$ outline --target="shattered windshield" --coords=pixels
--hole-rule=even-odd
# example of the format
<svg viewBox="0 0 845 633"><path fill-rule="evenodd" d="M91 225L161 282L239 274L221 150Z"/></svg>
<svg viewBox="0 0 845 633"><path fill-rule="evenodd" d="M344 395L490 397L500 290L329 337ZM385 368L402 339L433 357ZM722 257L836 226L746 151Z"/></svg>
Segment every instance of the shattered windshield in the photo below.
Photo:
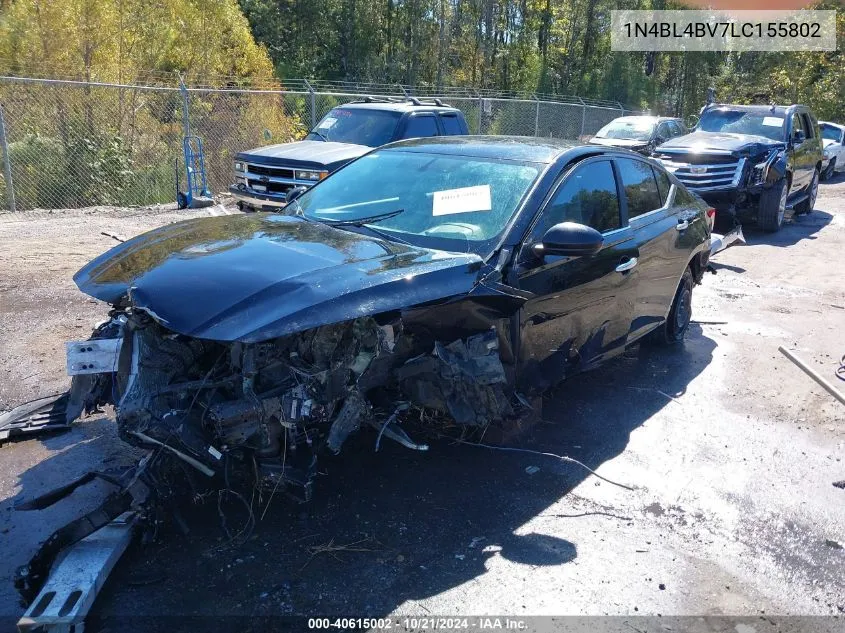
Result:
<svg viewBox="0 0 845 633"><path fill-rule="evenodd" d="M377 147L392 141L400 116L398 112L371 109L335 108L329 112L307 136L306 140L316 140L354 144Z"/></svg>
<svg viewBox="0 0 845 633"><path fill-rule="evenodd" d="M706 111L702 116L696 128L697 131L730 133L762 136L777 141L783 141L785 137L785 118L770 112L756 112L717 109Z"/></svg>
<svg viewBox="0 0 845 633"><path fill-rule="evenodd" d="M433 238L455 240L454 250L481 252L483 243L501 234L544 165L538 163L394 150L372 152L352 163L303 195L289 206L292 211L313 220L350 225L360 223L399 241L413 241L421 245L433 245Z"/></svg>
<svg viewBox="0 0 845 633"><path fill-rule="evenodd" d="M597 132L596 137L601 138L648 141L650 138L655 124L653 120L633 119L617 119L606 125Z"/></svg>

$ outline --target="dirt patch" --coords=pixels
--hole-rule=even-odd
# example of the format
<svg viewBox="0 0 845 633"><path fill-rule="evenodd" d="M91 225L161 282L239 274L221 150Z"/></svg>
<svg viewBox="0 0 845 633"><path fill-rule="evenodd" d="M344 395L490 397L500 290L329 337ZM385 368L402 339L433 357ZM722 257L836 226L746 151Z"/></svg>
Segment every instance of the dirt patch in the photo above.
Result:
<svg viewBox="0 0 845 633"><path fill-rule="evenodd" d="M105 317L109 306L80 293L71 279L73 274L87 262L118 244L114 238L103 233L110 233L127 239L162 225L188 219L235 212L231 208L215 207L198 210L177 210L174 205L157 205L149 208L99 207L69 210L39 210L16 213L0 213L0 364L7 379L0 383L0 410L8 409L24 401L65 390L68 383L63 367L64 341L88 338L94 324Z"/></svg>

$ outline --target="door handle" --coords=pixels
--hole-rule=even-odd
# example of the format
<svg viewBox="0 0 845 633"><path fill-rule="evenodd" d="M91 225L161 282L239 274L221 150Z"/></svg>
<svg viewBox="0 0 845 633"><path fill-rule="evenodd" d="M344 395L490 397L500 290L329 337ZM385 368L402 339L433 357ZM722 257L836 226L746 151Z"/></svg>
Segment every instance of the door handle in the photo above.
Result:
<svg viewBox="0 0 845 633"><path fill-rule="evenodd" d="M681 231L682 231L688 228L690 224L688 220L683 220L678 222L676 226L676 230Z"/></svg>
<svg viewBox="0 0 845 633"><path fill-rule="evenodd" d="M618 272L622 273L632 270L637 264L639 260L635 257L631 257L618 265L615 269Z"/></svg>

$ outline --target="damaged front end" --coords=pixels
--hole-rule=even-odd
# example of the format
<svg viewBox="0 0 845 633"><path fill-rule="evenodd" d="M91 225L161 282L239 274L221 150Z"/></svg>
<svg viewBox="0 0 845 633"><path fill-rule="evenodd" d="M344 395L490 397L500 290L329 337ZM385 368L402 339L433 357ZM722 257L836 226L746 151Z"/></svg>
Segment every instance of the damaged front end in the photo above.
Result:
<svg viewBox="0 0 845 633"><path fill-rule="evenodd" d="M197 339L169 332L144 312L128 310L113 316L111 323L121 335L115 348L115 371L107 374L76 374L73 392L83 384L90 389L85 396L91 408L113 404L120 436L129 443L146 448L156 447L208 478L219 473L227 455L234 453L253 461L258 475L264 484L282 483L304 501L310 498L317 454L324 450L338 454L348 436L366 424L378 428L400 408L413 405L446 415L459 424L481 428L512 413L495 329L446 344L436 341L428 347L424 338L405 331L401 317L382 323L368 316L258 343L220 342ZM417 446L396 425L388 435L408 446Z"/></svg>
<svg viewBox="0 0 845 633"><path fill-rule="evenodd" d="M300 502L310 500L319 454L340 452L349 435L365 426L373 427L376 445L386 437L417 451L428 447L410 438L400 424L413 408L426 410L428 424L442 423L478 430L513 413L512 394L500 356L497 330L493 328L446 344L406 328L401 317L378 319L369 315L257 343L223 342L198 339L169 331L143 310L115 309L107 323L97 328L90 340L70 343L68 369L73 376L71 398L89 412L112 404L120 438L149 452L136 470L119 481L105 478L121 488L91 516L85 516L59 538L51 538L15 581L28 601L38 593L52 559L63 546L94 531L130 508L157 521L163 509L177 511L177 497L200 498L205 490L235 488L236 471L246 487L269 492L283 491ZM62 498L83 481L27 505L24 509L39 509ZM113 358L107 359L103 350L111 350Z"/></svg>
<svg viewBox="0 0 845 633"><path fill-rule="evenodd" d="M499 269L474 254L444 252L387 242L288 216L238 216L177 223L123 243L81 269L74 279L82 291L113 306L107 321L99 325L88 340L67 343L67 367L73 385L59 408L27 414L66 425L80 415L112 405L120 438L148 452L134 471L105 479L119 488L105 505L48 541L16 580L21 592L30 599L37 593L58 548L86 536L129 509L155 529L165 518L184 528L179 511L182 501L204 499L210 491L238 497L237 488L266 502L278 491L305 502L311 497L320 454L339 454L351 433L372 426L374 446L391 439L414 451L428 448L405 430L413 419L415 435L443 425L464 432L480 432L513 414L525 401L514 394L515 358L512 332L515 316L529 295L502 284ZM68 494L77 483L29 504L43 508Z"/></svg>

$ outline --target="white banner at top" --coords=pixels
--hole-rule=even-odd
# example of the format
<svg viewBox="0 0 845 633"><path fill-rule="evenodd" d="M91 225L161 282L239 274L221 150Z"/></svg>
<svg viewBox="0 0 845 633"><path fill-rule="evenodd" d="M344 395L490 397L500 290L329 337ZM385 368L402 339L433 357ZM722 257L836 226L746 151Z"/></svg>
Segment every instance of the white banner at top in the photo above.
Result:
<svg viewBox="0 0 845 633"><path fill-rule="evenodd" d="M612 10L611 15L611 43L613 51L664 51L675 52L698 51L833 51L837 49L836 10L658 10L654 11L636 10Z"/></svg>

